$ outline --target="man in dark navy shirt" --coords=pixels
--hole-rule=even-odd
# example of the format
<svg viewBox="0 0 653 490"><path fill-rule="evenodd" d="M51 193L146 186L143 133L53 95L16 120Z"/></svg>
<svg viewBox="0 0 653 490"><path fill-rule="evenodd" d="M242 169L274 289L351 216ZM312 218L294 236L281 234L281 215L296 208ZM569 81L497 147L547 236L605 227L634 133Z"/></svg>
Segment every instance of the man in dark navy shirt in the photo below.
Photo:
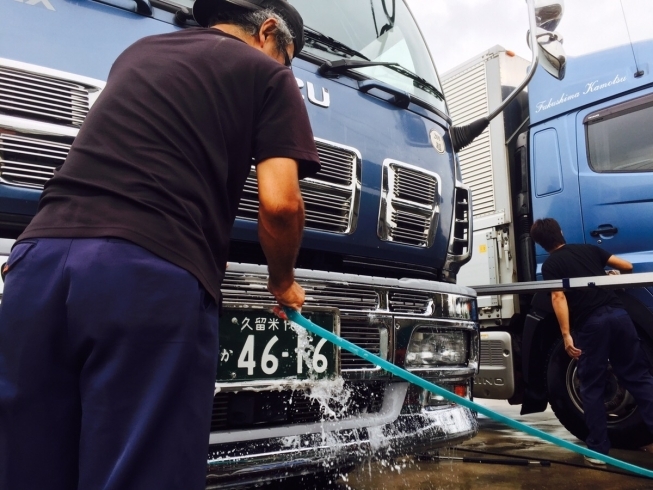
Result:
<svg viewBox="0 0 653 490"><path fill-rule="evenodd" d="M552 291L552 305L562 333L565 349L569 356L578 360L578 376L580 381L584 415L589 432L586 442L589 448L607 455L610 447L607 431L606 413L603 398L609 361L615 374L636 400L642 417L653 434L653 379L636 330L621 301L614 292L599 288L571 291ZM552 217L535 221L531 229L531 237L550 254L542 266L542 275L545 280L606 275L605 267L609 266L623 273L632 273L632 264L593 245L566 244L559 224ZM585 457L589 464L604 465L601 460ZM575 341L570 332L570 316L573 321Z"/></svg>
<svg viewBox="0 0 653 490"><path fill-rule="evenodd" d="M289 64L303 47L303 24L298 12L283 0L197 0L195 8L200 27L139 40L116 59L105 87L82 127L63 166L45 186L38 213L14 247L5 268L6 280L0 315L0 488L9 490L58 489L150 490L157 489L203 490L218 351L218 306L230 235L242 191L252 164L256 165L259 196L259 239L268 261L270 291L281 305L299 308L304 301L304 291L294 280L294 264L302 238L304 211L298 179L319 170L319 162L305 106Z"/></svg>

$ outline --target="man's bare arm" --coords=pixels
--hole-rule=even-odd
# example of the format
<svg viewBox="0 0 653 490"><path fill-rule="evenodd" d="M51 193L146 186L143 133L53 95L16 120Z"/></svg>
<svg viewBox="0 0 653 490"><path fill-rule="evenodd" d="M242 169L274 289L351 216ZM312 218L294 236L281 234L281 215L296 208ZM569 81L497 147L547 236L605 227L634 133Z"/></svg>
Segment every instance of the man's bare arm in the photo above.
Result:
<svg viewBox="0 0 653 490"><path fill-rule="evenodd" d="M622 273L632 273L633 269L633 264L617 256L611 255L606 264L613 268L618 270Z"/></svg>
<svg viewBox="0 0 653 490"><path fill-rule="evenodd" d="M564 292L560 291L553 291L551 294L552 304L562 335L566 351L571 358L578 358L581 354L581 350L577 349L574 345L573 339L570 333L569 313L568 304Z"/></svg>
<svg viewBox="0 0 653 490"><path fill-rule="evenodd" d="M257 164L257 173L259 197L259 209L258 232L260 242L268 262L269 277L268 288L280 304L298 309L304 304L304 290L294 281L294 266L301 243L304 224L304 207L298 180L298 165L295 160L286 158L270 158Z"/></svg>

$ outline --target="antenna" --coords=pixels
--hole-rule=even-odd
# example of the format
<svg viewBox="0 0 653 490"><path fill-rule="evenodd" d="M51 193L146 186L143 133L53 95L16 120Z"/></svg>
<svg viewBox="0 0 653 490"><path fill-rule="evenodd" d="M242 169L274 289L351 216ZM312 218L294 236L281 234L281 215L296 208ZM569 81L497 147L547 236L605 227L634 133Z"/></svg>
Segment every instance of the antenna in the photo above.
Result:
<svg viewBox="0 0 653 490"><path fill-rule="evenodd" d="M638 78L644 75L644 71L639 68L632 41L627 20L626 17L624 8L623 4L623 0L620 0L620 2L622 13L626 27L633 56L635 62L635 66L637 71L634 74L634 78Z"/></svg>

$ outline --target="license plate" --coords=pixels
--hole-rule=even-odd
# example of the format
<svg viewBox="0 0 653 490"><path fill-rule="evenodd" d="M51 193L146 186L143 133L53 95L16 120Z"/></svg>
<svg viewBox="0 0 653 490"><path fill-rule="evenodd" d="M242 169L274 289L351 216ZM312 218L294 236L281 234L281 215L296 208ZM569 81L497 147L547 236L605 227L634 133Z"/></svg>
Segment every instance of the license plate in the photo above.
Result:
<svg viewBox="0 0 653 490"><path fill-rule="evenodd" d="M327 378L337 374L337 349L333 344L307 332L311 348L298 351L300 344L300 338L289 322L281 319L272 313L261 309L234 309L224 308L219 324L220 354L217 378L218 382L265 380L288 378L298 379L315 378ZM323 309L319 311L302 311L303 315L316 324L332 332L338 333L338 316L336 311L331 309Z"/></svg>

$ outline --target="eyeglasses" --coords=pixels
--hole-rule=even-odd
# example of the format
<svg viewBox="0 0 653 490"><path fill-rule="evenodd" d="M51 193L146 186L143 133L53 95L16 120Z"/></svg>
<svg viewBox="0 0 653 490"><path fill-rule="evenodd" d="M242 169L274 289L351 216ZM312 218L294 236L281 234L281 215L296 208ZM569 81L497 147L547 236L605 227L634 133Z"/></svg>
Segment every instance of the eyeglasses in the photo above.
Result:
<svg viewBox="0 0 653 490"><path fill-rule="evenodd" d="M289 68L291 68L291 63L292 61L286 49L285 48L280 50L283 54L284 60L284 65Z"/></svg>

